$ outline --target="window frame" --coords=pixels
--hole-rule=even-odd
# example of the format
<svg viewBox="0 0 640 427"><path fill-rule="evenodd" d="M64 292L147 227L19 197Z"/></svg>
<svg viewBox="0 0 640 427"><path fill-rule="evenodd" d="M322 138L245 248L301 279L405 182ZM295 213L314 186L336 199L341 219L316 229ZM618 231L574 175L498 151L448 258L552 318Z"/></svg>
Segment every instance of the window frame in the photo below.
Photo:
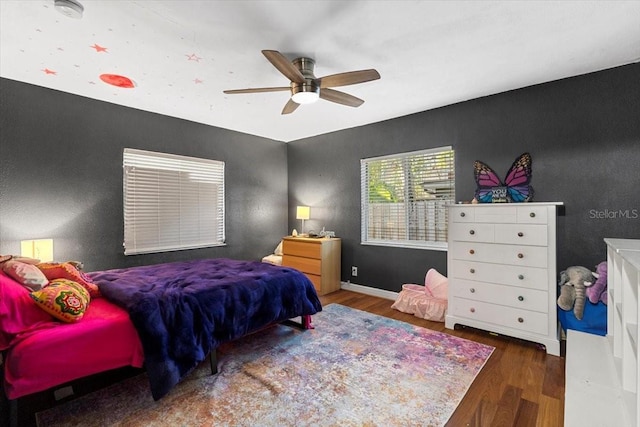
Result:
<svg viewBox="0 0 640 427"><path fill-rule="evenodd" d="M455 203L455 152L451 146L443 146L434 148L361 159L361 245L381 246L444 251L448 249L447 237L448 231L448 215L447 206ZM389 229L405 235L405 239L375 238L370 235L370 189L369 170L372 163L383 161L398 161L402 162L404 184L402 188L402 201L396 204L404 206L404 223L395 228ZM428 209L435 209L434 220L429 232L435 235L435 239L429 240L421 240L409 238L417 222L425 221L424 215L411 220L409 212L417 209L417 203L425 200L415 200L409 192L409 187L424 186L426 182L447 183L444 193L444 197L440 197L436 194L433 200L440 202L432 204ZM408 171L410 162L419 158L423 161L437 161L436 157L450 152L446 168L442 168L442 173L447 173L447 178L419 183L411 182ZM378 231L384 233L388 230L384 229ZM407 178L411 184L407 185ZM437 187L443 190L445 187Z"/></svg>
<svg viewBox="0 0 640 427"><path fill-rule="evenodd" d="M124 227L123 246L125 255L145 254L221 246L225 246L225 163L221 161L128 148L123 149L123 215Z"/></svg>

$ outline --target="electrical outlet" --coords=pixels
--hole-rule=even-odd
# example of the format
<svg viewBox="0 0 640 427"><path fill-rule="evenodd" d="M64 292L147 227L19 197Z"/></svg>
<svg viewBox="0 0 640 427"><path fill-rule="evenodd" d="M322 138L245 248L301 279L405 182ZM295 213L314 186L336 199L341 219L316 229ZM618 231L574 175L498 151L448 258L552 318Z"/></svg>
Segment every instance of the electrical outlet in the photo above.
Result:
<svg viewBox="0 0 640 427"><path fill-rule="evenodd" d="M352 266L351 269L351 275L355 277L357 277L358 273L358 267L356 266Z"/></svg>

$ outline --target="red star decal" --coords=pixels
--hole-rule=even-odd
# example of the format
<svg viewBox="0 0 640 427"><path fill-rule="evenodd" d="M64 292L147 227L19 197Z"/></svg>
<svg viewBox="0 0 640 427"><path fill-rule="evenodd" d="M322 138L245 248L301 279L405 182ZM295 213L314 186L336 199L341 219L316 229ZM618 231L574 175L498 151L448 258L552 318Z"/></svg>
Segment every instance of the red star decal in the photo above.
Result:
<svg viewBox="0 0 640 427"><path fill-rule="evenodd" d="M94 43L94 46L89 46L97 51L95 52L107 52L107 48Z"/></svg>
<svg viewBox="0 0 640 427"><path fill-rule="evenodd" d="M194 53L195 54L186 55L189 61L194 61L198 62L203 58L199 57Z"/></svg>
<svg viewBox="0 0 640 427"><path fill-rule="evenodd" d="M42 70L45 74L52 75L57 75L57 72L53 70L51 70L47 68L46 68Z"/></svg>
<svg viewBox="0 0 640 427"><path fill-rule="evenodd" d="M195 84L202 84L203 82L203 81L197 78L194 80Z"/></svg>

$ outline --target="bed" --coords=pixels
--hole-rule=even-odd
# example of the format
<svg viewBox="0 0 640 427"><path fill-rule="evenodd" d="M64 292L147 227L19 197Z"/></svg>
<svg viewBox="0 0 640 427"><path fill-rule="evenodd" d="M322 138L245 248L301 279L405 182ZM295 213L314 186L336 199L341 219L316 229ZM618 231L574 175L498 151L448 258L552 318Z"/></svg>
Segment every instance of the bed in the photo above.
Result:
<svg viewBox="0 0 640 427"><path fill-rule="evenodd" d="M81 377L124 366L144 367L149 376L151 393L156 400L167 394L178 382L224 342L235 339L270 325L300 316L304 327L311 328L310 316L323 310L312 283L300 271L259 262L224 259L205 259L119 269L89 273L88 277L97 285L102 297L92 299L83 319L75 323L60 323L32 303L29 291L0 271L0 321L4 321L0 333L0 348L5 354L4 385L7 398L13 399L50 388Z"/></svg>

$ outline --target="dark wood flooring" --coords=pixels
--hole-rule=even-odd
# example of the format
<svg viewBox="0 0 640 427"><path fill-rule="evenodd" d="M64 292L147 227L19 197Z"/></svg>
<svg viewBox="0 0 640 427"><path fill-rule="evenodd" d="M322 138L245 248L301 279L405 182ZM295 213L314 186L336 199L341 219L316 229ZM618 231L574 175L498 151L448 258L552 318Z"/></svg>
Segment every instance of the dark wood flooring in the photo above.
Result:
<svg viewBox="0 0 640 427"><path fill-rule="evenodd" d="M321 297L323 305L336 303L420 326L493 346L495 350L447 424L448 427L558 427L564 425L565 358L547 355L545 350L536 344L512 338L497 336L471 328L464 328L453 330L445 329L444 323L428 321L390 308L394 301L344 290L341 290Z"/></svg>

